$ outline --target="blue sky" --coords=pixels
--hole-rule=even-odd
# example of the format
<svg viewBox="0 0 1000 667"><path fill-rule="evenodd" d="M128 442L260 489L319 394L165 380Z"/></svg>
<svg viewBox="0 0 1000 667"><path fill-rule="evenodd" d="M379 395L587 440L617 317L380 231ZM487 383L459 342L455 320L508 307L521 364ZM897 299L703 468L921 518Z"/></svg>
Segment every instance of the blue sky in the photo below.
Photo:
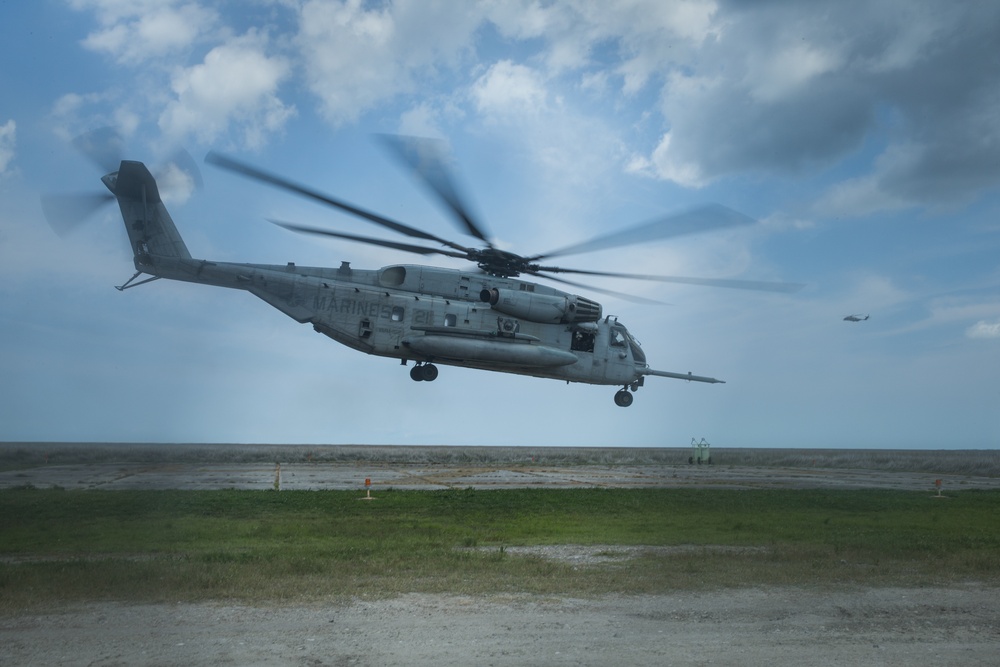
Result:
<svg viewBox="0 0 1000 667"><path fill-rule="evenodd" d="M1000 442L1000 5L988 2L660 2L417 2L49 0L0 6L0 440L496 445L682 446L702 436L717 446L991 448ZM40 194L98 190L101 173L70 147L74 136L109 125L124 136L125 157L154 165L182 146L200 161L209 150L219 150L441 236L472 243L373 138L381 132L426 136L446 141L465 195L500 247L524 254L540 253L700 203L719 202L758 219L756 226L565 258L574 268L805 283L792 295L594 279L594 285L668 303L652 307L588 291L638 336L653 368L721 377L720 386L650 377L628 410L614 406L612 389L445 367L435 383L413 383L399 364L341 347L245 293L163 281L120 293L115 290L134 270L117 207L106 207L68 237L56 236L41 216ZM381 233L353 219L203 164L203 190L175 183L167 204L193 256L217 260L369 268L422 261L390 250L297 235L266 223L273 217L363 234ZM871 314L866 323L843 322L850 313Z"/></svg>

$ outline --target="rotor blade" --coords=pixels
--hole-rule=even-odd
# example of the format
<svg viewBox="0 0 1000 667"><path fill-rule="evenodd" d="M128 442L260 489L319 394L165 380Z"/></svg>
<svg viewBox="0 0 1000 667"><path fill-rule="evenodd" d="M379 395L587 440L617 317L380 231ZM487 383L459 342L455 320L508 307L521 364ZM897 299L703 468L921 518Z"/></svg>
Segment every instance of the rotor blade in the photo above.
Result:
<svg viewBox="0 0 1000 667"><path fill-rule="evenodd" d="M699 278L678 276L665 276L580 270L555 267L537 267L538 272L566 273L662 282L749 290L788 293L797 292L803 288L803 284L793 283L724 279Z"/></svg>
<svg viewBox="0 0 1000 667"><path fill-rule="evenodd" d="M440 249L430 248L409 244L368 237L342 233L330 230L271 219L271 223L296 232L344 239L362 243L390 248L423 255L429 255L436 254L463 259L468 259L467 254Z"/></svg>
<svg viewBox="0 0 1000 667"><path fill-rule="evenodd" d="M732 209L716 204L709 204L664 217L623 230L604 235L579 243L529 258L528 262L545 258L590 252L609 248L636 244L741 225L754 224L753 219Z"/></svg>
<svg viewBox="0 0 1000 667"><path fill-rule="evenodd" d="M596 287L559 278L536 271L528 270L525 273L556 282L573 286L619 298L625 300L636 303L648 305L670 305L663 302L648 299L629 294Z"/></svg>
<svg viewBox="0 0 1000 667"><path fill-rule="evenodd" d="M469 208L463 202L447 167L443 149L443 142L431 139L388 135L379 135L385 145L389 147L397 157L413 169L422 182L437 196L456 217L461 224L460 229L485 243L492 248L492 244L483 230L482 225L475 222L469 212Z"/></svg>
<svg viewBox="0 0 1000 667"><path fill-rule="evenodd" d="M413 237L437 242L460 251L469 252L469 249L447 240L365 210L312 189L222 155L213 151L206 156L206 162L247 177L318 201L402 234Z"/></svg>
<svg viewBox="0 0 1000 667"><path fill-rule="evenodd" d="M55 232L61 236L68 234L105 204L114 201L115 197L109 192L84 193L45 195L41 196L41 205L46 219Z"/></svg>
<svg viewBox="0 0 1000 667"><path fill-rule="evenodd" d="M116 130L110 127L104 127L86 133L75 138L72 142L75 148L107 174L118 170L122 159L123 149L122 138Z"/></svg>

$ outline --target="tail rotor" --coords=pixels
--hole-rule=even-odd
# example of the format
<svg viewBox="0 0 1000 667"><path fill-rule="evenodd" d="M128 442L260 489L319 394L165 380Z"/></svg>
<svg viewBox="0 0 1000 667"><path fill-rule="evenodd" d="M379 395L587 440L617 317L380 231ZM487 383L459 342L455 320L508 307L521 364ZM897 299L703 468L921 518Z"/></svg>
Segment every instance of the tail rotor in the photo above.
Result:
<svg viewBox="0 0 1000 667"><path fill-rule="evenodd" d="M74 232L85 222L89 220L106 205L114 201L116 196L113 186L115 179L104 178L108 191L94 191L71 193L54 193L41 196L41 207L47 221L58 236L65 236ZM102 127L79 136L71 142L74 148L101 170L101 175L110 175L119 172L123 154L123 138L113 127ZM164 190L188 194L201 188L203 183L199 168L189 153L180 148L170 159L156 169L157 179Z"/></svg>

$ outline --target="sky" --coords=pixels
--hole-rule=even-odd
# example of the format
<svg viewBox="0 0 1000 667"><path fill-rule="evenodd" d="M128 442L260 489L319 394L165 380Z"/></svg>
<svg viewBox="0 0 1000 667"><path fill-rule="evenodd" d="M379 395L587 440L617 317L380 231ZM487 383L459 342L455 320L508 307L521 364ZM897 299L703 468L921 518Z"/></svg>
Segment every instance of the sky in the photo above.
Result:
<svg viewBox="0 0 1000 667"><path fill-rule="evenodd" d="M1000 440L1000 3L908 0L783 2L623 0L493 0L489 2L313 0L42 0L0 7L0 441L57 441L678 447L700 438L721 447L997 448ZM458 259L427 260L393 250L299 235L267 223L269 217L402 241L364 222L203 163L213 149L465 245L475 243L386 151L377 134L401 134L442 140L464 196L499 248L535 255L700 204L720 203L754 218L754 225L564 258L560 264L582 269L801 283L803 290L784 294L595 278L588 284L664 303L655 305L572 288L600 302L638 337L653 368L725 379L713 385L650 377L627 410L613 405L614 389L443 366L435 383L414 383L396 360L365 356L317 334L247 293L168 281L115 291L135 271L117 206L102 208L71 234L59 236L44 221L41 194L101 191L101 171L72 148L73 138L105 126L121 133L125 157L157 166L183 147L201 164L202 189L181 178L161 181L168 208L194 257L223 261L373 268L404 262L472 269ZM859 324L842 320L848 314L871 315Z"/></svg>

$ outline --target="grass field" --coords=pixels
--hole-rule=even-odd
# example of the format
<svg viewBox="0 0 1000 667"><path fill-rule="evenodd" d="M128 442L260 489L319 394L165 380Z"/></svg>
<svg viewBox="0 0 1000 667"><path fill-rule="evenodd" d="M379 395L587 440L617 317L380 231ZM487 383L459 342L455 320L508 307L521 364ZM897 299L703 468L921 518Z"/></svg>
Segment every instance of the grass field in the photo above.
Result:
<svg viewBox="0 0 1000 667"><path fill-rule="evenodd" d="M479 594L524 592L542 594L656 593L675 590L764 585L830 586L931 585L966 582L1000 585L1000 491L966 491L938 500L926 492L870 491L642 489L529 489L517 490L385 491L373 502L362 502L355 491L73 491L20 488L0 491L0 611L8 613L57 603L100 599L156 602L219 599L268 604L315 599L388 596L410 591ZM615 545L653 545L694 545L675 552L662 550L604 564L583 566L540 557L511 556L508 546L544 544Z"/></svg>

